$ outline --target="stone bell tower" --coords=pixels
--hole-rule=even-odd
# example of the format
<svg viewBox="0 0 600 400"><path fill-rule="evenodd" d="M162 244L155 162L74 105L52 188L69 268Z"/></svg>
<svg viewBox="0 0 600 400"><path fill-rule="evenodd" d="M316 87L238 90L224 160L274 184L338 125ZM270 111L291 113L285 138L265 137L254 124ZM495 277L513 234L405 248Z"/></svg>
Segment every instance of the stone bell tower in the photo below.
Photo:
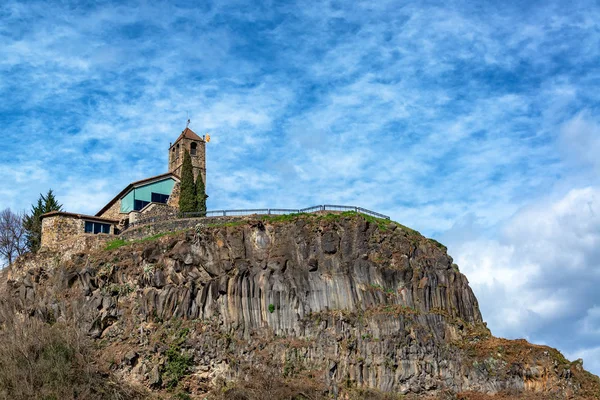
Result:
<svg viewBox="0 0 600 400"><path fill-rule="evenodd" d="M183 162L184 150L188 151L191 157L195 181L200 173L205 186L206 188L206 165L205 150L206 140L198 135L190 129L186 127L176 141L170 145L169 152L169 171L181 177L181 171Z"/></svg>

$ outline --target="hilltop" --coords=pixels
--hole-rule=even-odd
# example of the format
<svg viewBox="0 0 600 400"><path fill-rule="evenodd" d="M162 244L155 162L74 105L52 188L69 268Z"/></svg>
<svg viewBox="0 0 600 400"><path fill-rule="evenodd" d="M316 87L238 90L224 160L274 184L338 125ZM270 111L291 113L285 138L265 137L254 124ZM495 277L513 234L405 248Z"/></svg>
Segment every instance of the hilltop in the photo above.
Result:
<svg viewBox="0 0 600 400"><path fill-rule="evenodd" d="M48 251L21 259L4 273L3 302L44 323L35 327L41 332L55 329L86 334L76 343L87 343L89 375L110 385L87 386L95 398L125 398L129 397L257 399L268 398L322 399L329 398L394 398L418 396L480 399L496 394L498 398L600 398L599 379L585 371L580 362L569 362L555 349L518 340L496 339L487 328L471 288L443 245L395 222L355 213L342 213L208 220L191 229L188 222L162 230L154 226L140 227L126 236L86 249ZM77 349L70 349L68 340L62 362L76 366ZM24 325L4 312L5 329ZM9 386L0 395L11 397L26 396ZM63 386L61 396L78 397ZM44 360L45 349L38 350L39 360ZM51 343L62 340L56 331Z"/></svg>

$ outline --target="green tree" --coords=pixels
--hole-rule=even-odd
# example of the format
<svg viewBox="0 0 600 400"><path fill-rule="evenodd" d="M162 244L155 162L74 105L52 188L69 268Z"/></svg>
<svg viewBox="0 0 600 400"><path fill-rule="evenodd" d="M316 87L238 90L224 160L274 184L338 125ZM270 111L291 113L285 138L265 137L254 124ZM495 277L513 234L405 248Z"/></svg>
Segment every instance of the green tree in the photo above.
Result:
<svg viewBox="0 0 600 400"><path fill-rule="evenodd" d="M190 155L186 148L184 153L181 176L179 204L179 210L181 213L190 212L195 212L197 204L196 197L196 192L193 173L193 169Z"/></svg>
<svg viewBox="0 0 600 400"><path fill-rule="evenodd" d="M32 205L31 213L26 215L23 221L23 226L26 232L26 240L27 248L32 252L36 252L39 250L41 242L41 216L46 213L53 211L62 211L62 205L58 203L51 188L45 196L41 194L36 205Z"/></svg>
<svg viewBox="0 0 600 400"><path fill-rule="evenodd" d="M196 196L197 206L196 211L202 214L200 216L206 216L207 207L206 204L206 200L208 197L205 190L205 185L203 181L201 173L199 173L196 182Z"/></svg>
<svg viewBox="0 0 600 400"><path fill-rule="evenodd" d="M53 211L61 211L62 209L62 205L58 203L58 202L55 197L53 192L51 188L46 195L47 196L42 196L44 200L44 213L47 213Z"/></svg>

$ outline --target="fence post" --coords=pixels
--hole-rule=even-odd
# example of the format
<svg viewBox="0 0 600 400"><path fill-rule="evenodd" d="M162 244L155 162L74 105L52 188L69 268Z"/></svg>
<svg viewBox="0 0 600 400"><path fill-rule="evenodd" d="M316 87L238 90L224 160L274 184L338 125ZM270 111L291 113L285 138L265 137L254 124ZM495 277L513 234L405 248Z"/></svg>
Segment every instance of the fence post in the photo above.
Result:
<svg viewBox="0 0 600 400"><path fill-rule="evenodd" d="M271 209L266 210L268 211L268 215L271 215Z"/></svg>
<svg viewBox="0 0 600 400"><path fill-rule="evenodd" d="M226 216L226 212L225 209L223 212L223 216Z"/></svg>

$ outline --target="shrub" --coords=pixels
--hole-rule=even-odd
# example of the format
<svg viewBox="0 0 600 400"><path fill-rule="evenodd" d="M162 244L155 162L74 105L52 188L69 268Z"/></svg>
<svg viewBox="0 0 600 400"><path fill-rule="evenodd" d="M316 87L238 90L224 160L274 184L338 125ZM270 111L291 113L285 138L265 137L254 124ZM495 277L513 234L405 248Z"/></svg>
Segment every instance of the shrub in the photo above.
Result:
<svg viewBox="0 0 600 400"><path fill-rule="evenodd" d="M270 313L273 313L275 310L275 306L273 304L269 304L268 309Z"/></svg>
<svg viewBox="0 0 600 400"><path fill-rule="evenodd" d="M191 159L189 152L186 150L184 151L183 162L181 172L180 194L179 201L179 211L182 213L196 211L197 205L196 192Z"/></svg>
<svg viewBox="0 0 600 400"><path fill-rule="evenodd" d="M163 380L165 383L167 388L172 389L176 387L181 379L189 373L190 369L193 365L193 356L183 354L179 346L173 345L167 351L167 360L162 375Z"/></svg>
<svg viewBox="0 0 600 400"><path fill-rule="evenodd" d="M118 381L108 373L104 373L95 367L93 351L86 338L69 324L63 323L48 324L38 319L18 313L6 303L5 299L0 299L0 399L108 399L132 399L143 398L141 393Z"/></svg>

